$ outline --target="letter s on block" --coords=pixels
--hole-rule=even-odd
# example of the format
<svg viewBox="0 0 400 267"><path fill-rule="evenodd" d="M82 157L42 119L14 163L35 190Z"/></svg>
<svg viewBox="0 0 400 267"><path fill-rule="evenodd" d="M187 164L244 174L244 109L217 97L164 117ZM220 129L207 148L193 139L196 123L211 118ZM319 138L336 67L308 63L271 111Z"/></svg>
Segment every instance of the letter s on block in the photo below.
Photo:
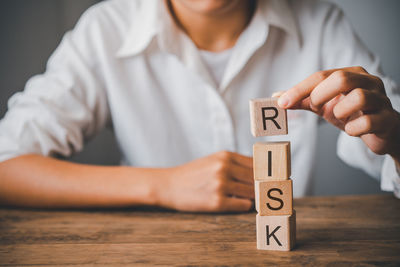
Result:
<svg viewBox="0 0 400 267"><path fill-rule="evenodd" d="M279 210L283 208L284 204L284 202L279 197L275 197L270 194L274 191L276 191L281 195L283 195L283 193L281 189L277 188L272 188L268 190L267 195L269 199L274 200L280 203L279 206L275 207L272 207L268 201L267 203L267 207L272 210Z"/></svg>

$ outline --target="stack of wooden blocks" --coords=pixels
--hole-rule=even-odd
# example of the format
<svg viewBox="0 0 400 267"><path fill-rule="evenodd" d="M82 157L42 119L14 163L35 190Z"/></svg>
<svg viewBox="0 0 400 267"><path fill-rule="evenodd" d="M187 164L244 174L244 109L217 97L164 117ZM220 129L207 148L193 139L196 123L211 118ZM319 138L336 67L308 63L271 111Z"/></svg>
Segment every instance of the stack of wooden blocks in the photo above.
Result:
<svg viewBox="0 0 400 267"><path fill-rule="evenodd" d="M290 142L264 142L254 144L253 149L253 162L255 185L255 205L258 213L256 219L257 243L257 248L264 250L278 250L289 251L294 247L296 236L296 215L292 205L293 195L293 190L291 177ZM251 132L256 137L262 136L285 135L288 133L287 120L287 113L285 109L281 109L277 104L277 99L273 98L266 98L264 99L256 99L250 100Z"/></svg>

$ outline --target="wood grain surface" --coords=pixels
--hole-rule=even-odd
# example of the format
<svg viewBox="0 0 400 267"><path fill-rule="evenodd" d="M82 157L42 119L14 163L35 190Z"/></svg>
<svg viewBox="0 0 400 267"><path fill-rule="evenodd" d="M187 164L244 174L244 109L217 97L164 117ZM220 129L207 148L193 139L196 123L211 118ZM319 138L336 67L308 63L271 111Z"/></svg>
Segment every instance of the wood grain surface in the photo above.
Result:
<svg viewBox="0 0 400 267"><path fill-rule="evenodd" d="M0 266L11 266L35 265L44 266L91 266L95 265L108 266L124 266L128 265L209 266L277 265L310 266L373 266L377 265L392 266L400 266L400 201L389 195L372 195L368 196L312 197L293 200L297 214L297 244L292 252L264 251L256 250L255 212L243 214L195 214L166 211L129 209L113 211L102 210L92 211L40 211L34 210L0 209Z"/></svg>

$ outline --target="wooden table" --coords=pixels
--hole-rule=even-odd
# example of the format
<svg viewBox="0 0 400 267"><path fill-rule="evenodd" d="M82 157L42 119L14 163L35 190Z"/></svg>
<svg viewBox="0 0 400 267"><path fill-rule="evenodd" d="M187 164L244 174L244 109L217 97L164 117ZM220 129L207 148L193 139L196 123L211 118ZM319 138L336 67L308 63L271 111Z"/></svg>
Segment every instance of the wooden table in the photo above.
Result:
<svg viewBox="0 0 400 267"><path fill-rule="evenodd" d="M383 265L388 266L400 266L400 201L389 195L371 195L366 196L316 197L295 199L295 208L297 212L297 230L298 242L296 248L290 252L278 252L260 251L256 249L255 213L219 215L207 214L193 214L164 211L123 210L113 211L41 211L0 209L0 265L14 266L29 265L84 265L123 266L134 264L143 265L223 265L227 266L280 264L284 265L313 266L327 265L334 266L360 265L365 266Z"/></svg>

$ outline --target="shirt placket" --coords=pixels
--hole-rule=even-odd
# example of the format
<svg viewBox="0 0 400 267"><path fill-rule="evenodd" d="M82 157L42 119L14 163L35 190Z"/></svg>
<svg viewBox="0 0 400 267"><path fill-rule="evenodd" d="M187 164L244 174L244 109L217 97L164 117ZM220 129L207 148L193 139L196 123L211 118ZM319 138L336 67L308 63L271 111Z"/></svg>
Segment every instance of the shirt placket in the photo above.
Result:
<svg viewBox="0 0 400 267"><path fill-rule="evenodd" d="M211 129L213 134L214 150L217 151L225 150L230 151L236 151L235 135L232 117L226 104L222 97L218 94L217 90L206 84L207 88L207 101L209 109L210 115L210 121Z"/></svg>
<svg viewBox="0 0 400 267"><path fill-rule="evenodd" d="M223 150L232 151L236 151L235 132L234 133L233 119L230 113L227 105L217 89L217 85L204 65L199 54L199 52L191 40L181 34L179 40L182 45L182 49L180 52L180 58L184 65L199 77L202 82L205 93L206 102L210 116L209 129L212 133L213 145L214 151L219 151Z"/></svg>
<svg viewBox="0 0 400 267"><path fill-rule="evenodd" d="M207 93L211 116L211 123L213 131L214 143L215 150L220 150L237 151L237 138L235 135L234 123L233 118L223 97L230 84L238 73L242 70L255 51L264 44L268 35L268 27L262 20L259 13L257 13L248 29L243 34L235 46L233 52L232 57L228 63L221 85L219 89L208 86L208 93Z"/></svg>
<svg viewBox="0 0 400 267"><path fill-rule="evenodd" d="M226 150L231 151L237 151L237 146L234 127L234 120L223 97L226 89L234 78L246 64L255 51L264 43L268 34L268 28L265 22L262 20L260 12L258 11L252 21L247 30L242 35L233 51L232 57L229 61L222 81L221 87L218 90L217 85L204 65L202 61L198 50L192 41L185 35L174 27L168 27L169 30L175 29L175 31L165 36L164 43L164 48L174 55L190 70L198 75L203 84L205 91L207 105L209 109L210 119L210 131L212 131L214 151Z"/></svg>

